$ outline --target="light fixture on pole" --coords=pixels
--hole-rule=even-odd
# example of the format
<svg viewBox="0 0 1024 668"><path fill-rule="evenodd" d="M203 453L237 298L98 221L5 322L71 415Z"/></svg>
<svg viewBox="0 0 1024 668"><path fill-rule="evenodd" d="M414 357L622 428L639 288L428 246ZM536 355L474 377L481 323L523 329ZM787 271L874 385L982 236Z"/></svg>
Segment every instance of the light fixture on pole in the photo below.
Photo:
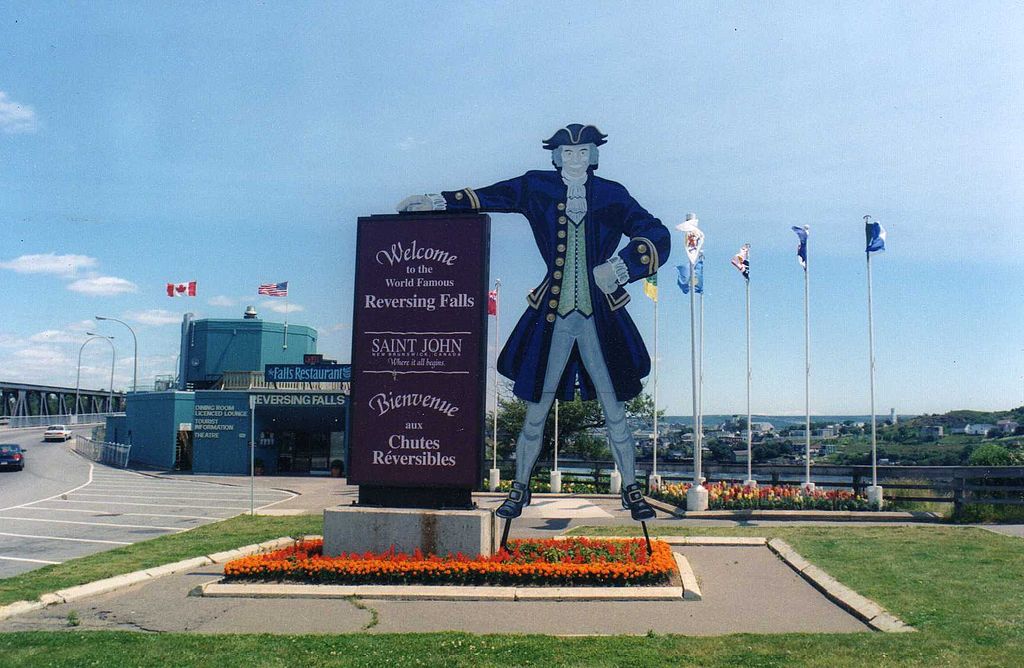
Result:
<svg viewBox="0 0 1024 668"><path fill-rule="evenodd" d="M79 381L80 379L81 353L84 348L85 344L94 339L104 339L110 344L112 353L110 384L108 390L108 401L107 412L113 412L113 399L112 401L114 371L116 359L116 353L112 341L115 337L111 336L102 335L92 332L86 332L86 335L90 337L87 341L81 345L79 356ZM77 402L77 394L78 390L76 385L76 404Z"/></svg>
<svg viewBox="0 0 1024 668"><path fill-rule="evenodd" d="M138 351L136 335L132 327L123 321L115 318L96 315L95 319L99 321L103 321L107 320L119 323L127 327L131 334L133 339L133 377L132 392L137 392Z"/></svg>

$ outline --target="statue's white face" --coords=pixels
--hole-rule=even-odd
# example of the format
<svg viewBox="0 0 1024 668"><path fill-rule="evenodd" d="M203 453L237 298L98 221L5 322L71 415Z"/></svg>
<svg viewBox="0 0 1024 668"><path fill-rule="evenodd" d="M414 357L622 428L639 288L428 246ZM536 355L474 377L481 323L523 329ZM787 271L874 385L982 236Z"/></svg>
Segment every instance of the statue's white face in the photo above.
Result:
<svg viewBox="0 0 1024 668"><path fill-rule="evenodd" d="M589 144L584 145L570 146L562 146L562 173L571 178L577 178L585 175L589 166L590 162L591 149Z"/></svg>

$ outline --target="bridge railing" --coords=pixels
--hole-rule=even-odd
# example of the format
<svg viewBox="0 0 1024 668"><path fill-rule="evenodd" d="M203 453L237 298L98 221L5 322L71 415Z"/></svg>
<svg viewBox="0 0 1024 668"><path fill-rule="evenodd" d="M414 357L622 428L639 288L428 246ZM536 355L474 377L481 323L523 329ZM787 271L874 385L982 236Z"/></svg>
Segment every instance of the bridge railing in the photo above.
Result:
<svg viewBox="0 0 1024 668"><path fill-rule="evenodd" d="M130 456L131 445L106 442L78 435L74 440L74 448L76 452L94 461L120 468L127 468Z"/></svg>
<svg viewBox="0 0 1024 668"><path fill-rule="evenodd" d="M15 416L4 418L7 422L6 426L12 428L21 428L44 427L57 424L63 424L67 426L73 426L104 423L107 417L126 415L122 412L115 412L111 413L100 413L36 416Z"/></svg>

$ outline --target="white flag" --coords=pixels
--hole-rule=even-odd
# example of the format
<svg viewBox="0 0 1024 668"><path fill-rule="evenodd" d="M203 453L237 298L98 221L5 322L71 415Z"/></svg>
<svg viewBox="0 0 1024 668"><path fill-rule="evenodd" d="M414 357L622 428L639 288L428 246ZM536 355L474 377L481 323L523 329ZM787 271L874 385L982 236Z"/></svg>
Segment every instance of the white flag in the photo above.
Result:
<svg viewBox="0 0 1024 668"><path fill-rule="evenodd" d="M684 234L684 246L691 268L695 265L701 253L704 241L704 234L696 225L697 220L694 218L681 223L675 227Z"/></svg>

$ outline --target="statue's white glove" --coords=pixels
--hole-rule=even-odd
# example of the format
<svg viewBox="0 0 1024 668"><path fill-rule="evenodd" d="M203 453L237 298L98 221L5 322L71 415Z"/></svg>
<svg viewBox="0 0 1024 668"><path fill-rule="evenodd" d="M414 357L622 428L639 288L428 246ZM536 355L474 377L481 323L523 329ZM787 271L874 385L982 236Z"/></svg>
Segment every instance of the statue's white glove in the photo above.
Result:
<svg viewBox="0 0 1024 668"><path fill-rule="evenodd" d="M593 270L593 276L596 284L601 291L606 294L610 294L616 291L620 285L615 267L611 260L600 265L595 266Z"/></svg>
<svg viewBox="0 0 1024 668"><path fill-rule="evenodd" d="M402 212L415 212L441 210L446 209L446 204L444 198L438 194L426 194L424 195L413 195L406 198L399 203L396 207L397 211Z"/></svg>

